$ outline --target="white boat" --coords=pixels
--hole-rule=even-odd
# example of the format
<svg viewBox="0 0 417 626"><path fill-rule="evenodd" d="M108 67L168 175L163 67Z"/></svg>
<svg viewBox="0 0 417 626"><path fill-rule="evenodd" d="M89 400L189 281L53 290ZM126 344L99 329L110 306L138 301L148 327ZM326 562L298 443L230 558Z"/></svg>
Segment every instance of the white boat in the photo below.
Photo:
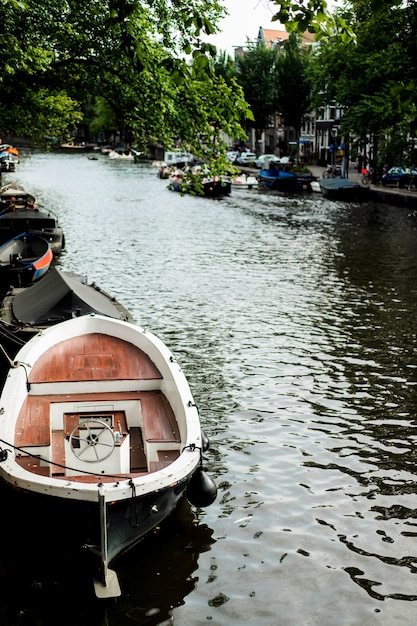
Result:
<svg viewBox="0 0 417 626"><path fill-rule="evenodd" d="M241 174L240 176L235 177L232 181L232 189L252 189L258 187L258 181L256 177L252 175Z"/></svg>
<svg viewBox="0 0 417 626"><path fill-rule="evenodd" d="M108 154L108 158L110 159L123 160L129 160L133 161L134 160L134 156L131 151L122 151L111 150Z"/></svg>
<svg viewBox="0 0 417 626"><path fill-rule="evenodd" d="M67 542L72 541L74 558L85 547L98 558L95 591L98 597L115 597L121 594L117 575L109 566L113 559L136 543L159 524L172 511L184 493L194 506L208 506L216 498L216 487L203 470L202 459L204 440L197 410L187 380L167 347L154 335L130 323L91 313L48 327L28 341L12 361L1 396L0 435L0 476L28 505L28 510L50 510L50 520ZM41 540L35 536L33 542Z"/></svg>

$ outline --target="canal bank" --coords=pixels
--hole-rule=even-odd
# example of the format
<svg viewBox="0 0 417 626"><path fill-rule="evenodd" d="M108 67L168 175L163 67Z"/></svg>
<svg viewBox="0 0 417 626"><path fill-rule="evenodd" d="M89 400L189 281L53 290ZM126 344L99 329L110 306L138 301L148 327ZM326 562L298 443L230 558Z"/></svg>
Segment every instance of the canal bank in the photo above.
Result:
<svg viewBox="0 0 417 626"><path fill-rule="evenodd" d="M369 187L369 201L379 203L389 204L401 207L407 207L411 209L417 209L417 190L398 189L371 184ZM313 176L317 177L318 180L323 177L326 168L314 165L308 165L308 168ZM354 170L350 170L348 176L350 181L361 185L362 174ZM258 176L260 169L240 167L242 173Z"/></svg>
<svg viewBox="0 0 417 626"><path fill-rule="evenodd" d="M369 201L390 204L397 206L403 206L415 209L417 208L417 191L413 190L401 189L385 187L380 184L378 185L371 184L369 192ZM309 165L308 167L313 175L318 179L323 177L323 172L327 169L320 166ZM348 177L351 182L361 184L362 174L361 174L355 170L349 170Z"/></svg>

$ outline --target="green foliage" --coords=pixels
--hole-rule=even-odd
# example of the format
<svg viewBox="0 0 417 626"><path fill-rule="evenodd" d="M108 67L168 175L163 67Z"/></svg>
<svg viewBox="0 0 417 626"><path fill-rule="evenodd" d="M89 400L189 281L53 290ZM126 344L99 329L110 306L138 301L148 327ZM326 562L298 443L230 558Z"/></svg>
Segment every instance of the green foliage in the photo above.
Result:
<svg viewBox="0 0 417 626"><path fill-rule="evenodd" d="M276 63L277 97L277 110L281 115L285 124L295 128L298 134L301 127L304 116L310 110L311 102L311 91L312 87L310 77L310 69L309 56L307 50L302 50L300 44L298 37L293 33L285 44L283 52L278 55Z"/></svg>
<svg viewBox="0 0 417 626"><path fill-rule="evenodd" d="M251 108L254 117L251 126L257 130L263 130L270 126L272 118L276 110L276 92L277 88L274 71L277 55L276 49L267 47L263 44L249 44L248 48L242 58L239 59L238 66L238 80L244 91L245 97Z"/></svg>
<svg viewBox="0 0 417 626"><path fill-rule="evenodd" d="M14 0L1 0L0 5L2 28L0 54L0 77L2 92L0 111L0 126L12 132L26 135L37 141L45 135L56 134L64 136L80 121L80 110L84 111L86 121L94 110L97 118L90 128L125 131L135 143L145 144L152 139L162 141L168 146L173 145L178 137L184 135L187 143L196 147L203 136L207 147L219 144L220 128L237 136L243 133L239 122L250 114L241 90L231 75L227 80L215 80L213 69L214 47L202 41L203 36L215 32L216 21L224 11L218 0L77 0L27 0L21 3ZM58 106L66 99L67 107ZM50 118L44 113L49 110Z"/></svg>
<svg viewBox="0 0 417 626"><path fill-rule="evenodd" d="M358 138L359 147L366 139L374 145L373 159L390 163L402 163L407 157L416 129L416 66L410 60L415 58L417 43L415 33L417 22L417 6L414 1L406 5L397 1L385 2L378 0L354 0L349 8L345 7L340 13L355 32L355 40L344 41L341 37L323 40L315 53L313 72L315 89L315 105L319 107L333 100L344 107L342 133L352 134Z"/></svg>

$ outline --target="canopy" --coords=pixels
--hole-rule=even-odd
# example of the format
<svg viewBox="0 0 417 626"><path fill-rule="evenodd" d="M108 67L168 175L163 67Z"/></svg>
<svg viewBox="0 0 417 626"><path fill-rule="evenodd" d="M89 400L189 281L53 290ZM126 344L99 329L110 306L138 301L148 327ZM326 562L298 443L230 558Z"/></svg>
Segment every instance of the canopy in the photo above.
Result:
<svg viewBox="0 0 417 626"><path fill-rule="evenodd" d="M129 313L112 298L96 287L82 282L81 278L73 274L59 270L53 266L49 271L40 281L16 294L12 302L12 309L15 320L21 323L29 324L33 326L43 326L57 323L76 316L91 313L96 313L119 319L131 320Z"/></svg>

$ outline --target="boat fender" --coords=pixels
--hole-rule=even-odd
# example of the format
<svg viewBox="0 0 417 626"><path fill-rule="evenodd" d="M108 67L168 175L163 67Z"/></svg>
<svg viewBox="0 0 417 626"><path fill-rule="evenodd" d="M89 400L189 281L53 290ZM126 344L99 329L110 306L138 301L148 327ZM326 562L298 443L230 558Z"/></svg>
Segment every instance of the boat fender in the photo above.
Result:
<svg viewBox="0 0 417 626"><path fill-rule="evenodd" d="M217 494L217 488L215 483L211 477L206 473L201 465L200 465L189 482L186 492L187 498L192 505L202 508L209 506L216 500Z"/></svg>

